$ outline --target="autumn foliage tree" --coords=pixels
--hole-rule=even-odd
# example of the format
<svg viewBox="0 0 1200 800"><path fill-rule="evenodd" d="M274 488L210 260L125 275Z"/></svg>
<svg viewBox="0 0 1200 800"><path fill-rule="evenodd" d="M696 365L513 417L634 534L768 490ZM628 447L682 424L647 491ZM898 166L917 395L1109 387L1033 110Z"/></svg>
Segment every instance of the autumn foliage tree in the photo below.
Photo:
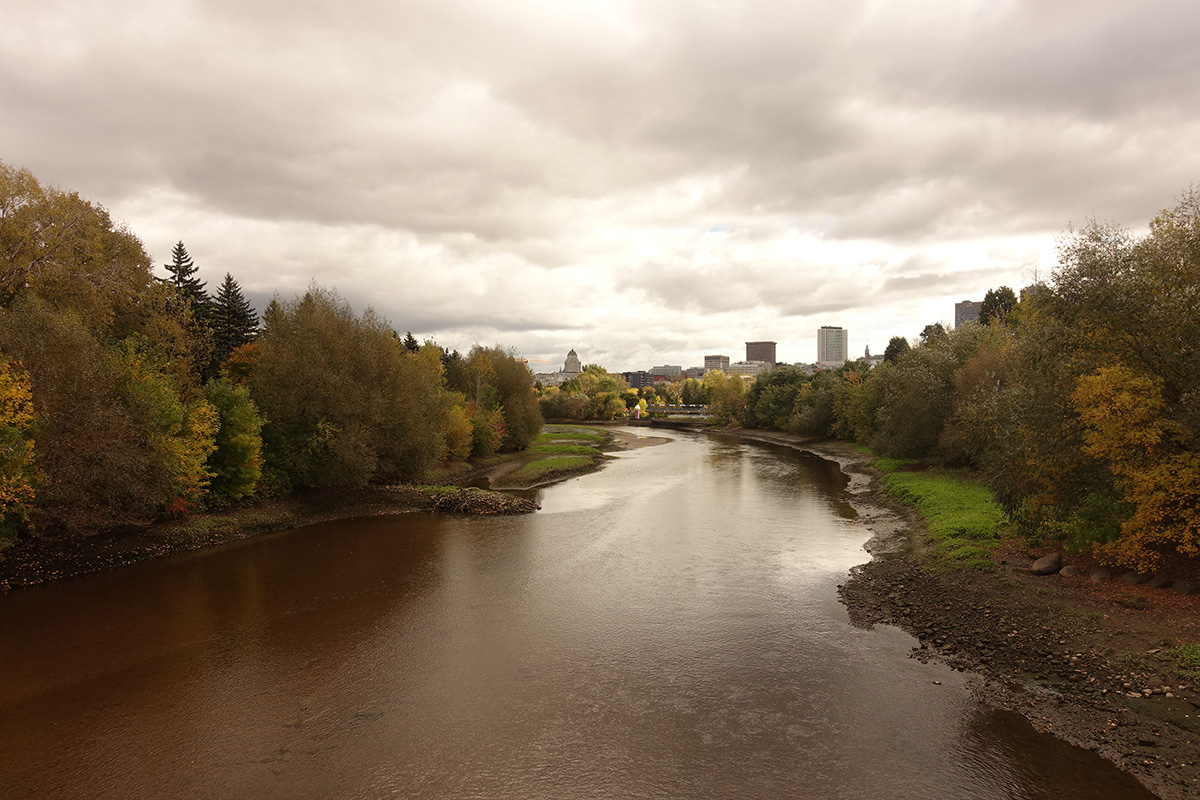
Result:
<svg viewBox="0 0 1200 800"><path fill-rule="evenodd" d="M1180 427L1166 417L1161 378L1135 375L1127 366L1103 367L1094 374L1081 378L1072 398L1085 427L1086 452L1100 461L1117 476L1118 484L1134 511L1122 524L1121 537L1113 542L1101 543L1099 549L1120 563L1149 573L1161 563L1163 545L1194 557L1200 555L1200 454L1183 449Z"/></svg>
<svg viewBox="0 0 1200 800"><path fill-rule="evenodd" d="M333 291L313 286L301 299L273 302L265 315L258 359L250 377L251 395L268 421L264 427L267 466L275 471L273 483L280 490L293 486L360 486L372 482L417 477L446 454L446 426L450 398L443 386L440 352L431 347L414 354L407 352L390 327L371 311L359 316Z"/></svg>
<svg viewBox="0 0 1200 800"><path fill-rule="evenodd" d="M11 363L0 363L0 538L10 538L22 532L27 526L35 498L35 488L40 476L34 461L34 443L33 439L34 409L29 378L19 362Z"/></svg>
<svg viewBox="0 0 1200 800"><path fill-rule="evenodd" d="M99 207L74 194L41 185L31 173L0 163L0 535L51 530L80 534L243 501L260 493L307 486L352 486L419 477L445 457L466 458L473 443L472 416L479 417L486 447L523 447L541 426L527 367L510 352L480 349L473 363L486 378L474 410L465 395L447 389L444 372L448 365L461 374L464 359L401 337L371 311L358 315L333 291L313 287L303 298L271 303L262 338L254 338L258 320L229 274L211 304L183 243L174 247L167 280L156 280L142 243Z"/></svg>
<svg viewBox="0 0 1200 800"><path fill-rule="evenodd" d="M534 388L533 375L527 364L514 353L499 347L484 347L477 344L448 376L450 387L466 397L472 408L468 415L476 429L473 438L476 443L476 452L488 447L494 436L497 423L502 423L503 429L500 433L500 448L512 450L524 449L538 434L543 424L543 418Z"/></svg>
<svg viewBox="0 0 1200 800"><path fill-rule="evenodd" d="M220 425L217 410L200 393L181 395L157 362L152 352L147 352L132 341L125 341L117 352L118 375L117 386L118 395L137 429L147 461L147 477L156 484L156 492L170 513L178 515L198 509L212 476L207 464Z"/></svg>
<svg viewBox="0 0 1200 800"><path fill-rule="evenodd" d="M153 279L150 260L136 237L113 222L106 211L73 194L41 186L30 173L0 165L0 350L8 360L20 360L26 370L39 425L33 451L43 478L29 518L34 527L81 530L152 519L180 497L187 482L175 468L186 471L181 461L172 462L158 419L141 404L145 389L176 408L194 409L198 398L191 358L197 344L189 328L190 311L177 301L177 293ZM150 360L138 362L127 357L134 350Z"/></svg>

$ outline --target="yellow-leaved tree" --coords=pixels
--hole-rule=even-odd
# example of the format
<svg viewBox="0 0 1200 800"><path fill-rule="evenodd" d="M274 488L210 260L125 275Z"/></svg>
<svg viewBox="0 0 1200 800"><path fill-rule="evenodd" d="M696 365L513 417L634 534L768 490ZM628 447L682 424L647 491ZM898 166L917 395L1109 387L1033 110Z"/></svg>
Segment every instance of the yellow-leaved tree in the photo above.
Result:
<svg viewBox="0 0 1200 800"><path fill-rule="evenodd" d="M215 440L220 426L218 410L202 396L183 397L152 356L138 347L134 341L126 341L117 353L121 369L119 392L149 451L154 474L160 484L161 500L167 512L177 515L198 509L214 474L206 462L217 446Z"/></svg>
<svg viewBox="0 0 1200 800"><path fill-rule="evenodd" d="M1149 573L1161 565L1163 551L1170 548L1190 557L1200 556L1200 454L1185 448L1186 432L1166 414L1162 378L1137 375L1125 366L1104 367L1091 375L1080 378L1072 399L1083 423L1086 452L1106 465L1116 477L1127 502L1134 508L1133 515L1122 524L1121 535L1117 541L1095 545L1098 552L1119 565Z"/></svg>
<svg viewBox="0 0 1200 800"><path fill-rule="evenodd" d="M20 362L0 362L0 538L12 537L27 527L34 498L38 475L34 459L34 441L32 433L34 413L30 381Z"/></svg>

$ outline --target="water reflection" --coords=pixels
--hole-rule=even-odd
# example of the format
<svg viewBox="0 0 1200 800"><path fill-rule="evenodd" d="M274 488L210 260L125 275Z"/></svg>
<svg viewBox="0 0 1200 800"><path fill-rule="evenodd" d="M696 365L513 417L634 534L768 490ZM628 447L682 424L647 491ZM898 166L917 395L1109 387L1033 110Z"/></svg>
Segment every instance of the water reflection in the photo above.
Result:
<svg viewBox="0 0 1200 800"><path fill-rule="evenodd" d="M834 591L848 567L866 557L841 474L829 464L786 450L673 433L671 445L627 451L600 472L545 491L542 512L526 517L478 518L407 515L317 526L205 553L0 598L0 651L8 678L0 687L0 772L12 797L251 797L464 798L721 797L1133 798L1147 796L1095 757L1033 734L1024 721L979 709L956 672L907 659L912 640L896 629L859 630L850 626Z"/></svg>

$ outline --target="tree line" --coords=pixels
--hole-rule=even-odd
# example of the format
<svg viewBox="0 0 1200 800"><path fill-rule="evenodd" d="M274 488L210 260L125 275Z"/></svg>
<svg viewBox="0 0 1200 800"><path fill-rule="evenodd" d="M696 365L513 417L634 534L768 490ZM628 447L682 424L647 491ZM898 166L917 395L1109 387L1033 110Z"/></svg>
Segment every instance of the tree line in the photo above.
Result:
<svg viewBox="0 0 1200 800"><path fill-rule="evenodd" d="M731 419L743 425L858 441L887 456L972 468L986 481L1016 527L1031 537L1058 540L1076 550L1092 549L1114 565L1151 572L1171 553L1200 557L1200 331L1195 324L1200 298L1200 193L1192 190L1154 219L1143 237L1114 225L1093 222L1065 233L1059 240L1059 262L1049 283L1029 286L1018 296L1006 286L987 293L979 322L948 331L941 325L927 326L913 347L899 336L891 341L880 366L859 360L813 376L788 366L760 376L734 405Z"/></svg>
<svg viewBox="0 0 1200 800"><path fill-rule="evenodd" d="M1018 530L1032 538L1049 538L1077 550L1093 549L1112 564L1152 572L1171 553L1200 557L1200 325L1200 192L1192 190L1159 214L1142 237L1114 225L1095 222L1067 231L1059 240L1059 262L1049 281L1025 288L1019 296L1010 287L996 287L982 301L979 323L948 329L939 323L926 326L916 342L893 336L879 365L863 360L811 374L801 367L781 366L749 382L713 370L702 378L660 383L637 391L597 366L559 388L542 391L541 403L546 417L609 419L642 402L708 403L714 424L773 429L858 442L882 455L974 470L988 484Z"/></svg>
<svg viewBox="0 0 1200 800"><path fill-rule="evenodd" d="M210 295L182 241L175 246L165 279L156 279L149 258L137 236L112 221L106 210L71 193L41 185L30 172L0 163L0 536L11 538L33 530L91 531L122 524L136 524L310 487L359 485L418 479L445 462L527 446L542 424L529 367L509 350L476 346L466 356L399 334L372 311L359 315L332 289L313 286L299 299L273 299L260 320L231 275Z"/></svg>

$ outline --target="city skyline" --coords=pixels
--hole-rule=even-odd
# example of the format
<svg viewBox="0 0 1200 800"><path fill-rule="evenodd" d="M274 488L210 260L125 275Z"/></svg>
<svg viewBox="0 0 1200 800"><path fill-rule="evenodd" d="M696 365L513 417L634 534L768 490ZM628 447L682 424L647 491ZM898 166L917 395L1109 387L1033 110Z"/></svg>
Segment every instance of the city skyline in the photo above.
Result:
<svg viewBox="0 0 1200 800"><path fill-rule="evenodd" d="M511 347L532 361L549 361L578 344L585 359L618 367L687 362L761 338L774 339L782 361L809 360L821 324L854 330L854 349L882 350L893 335L914 339L928 323L953 324L952 303L1004 284L1018 289L1054 272L1057 236L1096 217L1140 231L1199 175L1200 53L1191 41L1200 6L1165 0L1052 4L960 2L807 4L803 3L513 3L491 6L447 0L383 4L349 0L332 13L320 4L176 4L152 8L134 0L65 0L6 7L0 160L101 205L142 240L159 273L181 239L210 288L230 272L260 312L273 294L292 299L314 284L335 289L359 312L370 306L393 327L465 352L474 343Z"/></svg>

